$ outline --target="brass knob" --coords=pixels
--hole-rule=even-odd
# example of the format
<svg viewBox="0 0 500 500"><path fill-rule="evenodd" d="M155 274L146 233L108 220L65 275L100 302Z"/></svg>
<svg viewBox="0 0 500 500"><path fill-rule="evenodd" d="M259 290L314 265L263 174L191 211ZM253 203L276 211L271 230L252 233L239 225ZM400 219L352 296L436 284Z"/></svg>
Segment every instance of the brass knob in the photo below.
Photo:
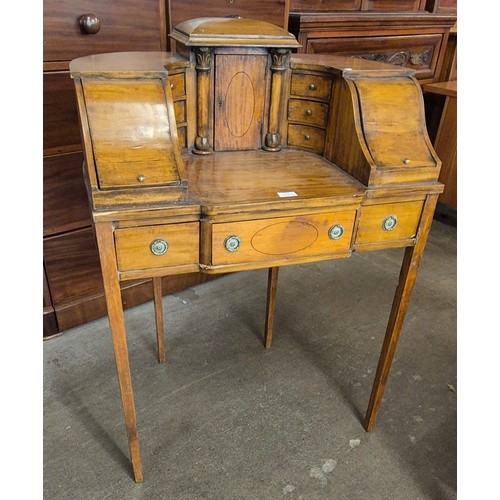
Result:
<svg viewBox="0 0 500 500"><path fill-rule="evenodd" d="M328 232L328 234L329 238L333 240L337 240L341 238L342 237L344 233L344 229L342 225L338 224L331 226Z"/></svg>
<svg viewBox="0 0 500 500"><path fill-rule="evenodd" d="M310 140L310 136L309 134L305 134L304 137L305 140L308 141Z"/></svg>
<svg viewBox="0 0 500 500"><path fill-rule="evenodd" d="M388 231L392 231L397 225L398 221L396 216L394 215L390 215L383 220L382 226L383 230Z"/></svg>
<svg viewBox="0 0 500 500"><path fill-rule="evenodd" d="M315 84L311 83L310 85L309 83L309 89L311 90L315 90L316 88Z"/></svg>
<svg viewBox="0 0 500 500"><path fill-rule="evenodd" d="M170 88L173 90L175 86L174 83L170 83Z"/></svg>
<svg viewBox="0 0 500 500"><path fill-rule="evenodd" d="M139 175L138 177L137 175L137 179L139 182L143 182L145 180L145 176L143 175Z"/></svg>
<svg viewBox="0 0 500 500"><path fill-rule="evenodd" d="M411 160L407 158L403 160L403 162L406 166L407 165L411 163Z"/></svg>
<svg viewBox="0 0 500 500"><path fill-rule="evenodd" d="M226 238L224 242L224 246L227 251L232 252L236 252L239 248L241 243L240 239L236 236L231 236L227 238Z"/></svg>
<svg viewBox="0 0 500 500"><path fill-rule="evenodd" d="M81 16L79 22L82 32L88 34L95 34L99 32L101 25L100 21L95 14L89 13Z"/></svg>
<svg viewBox="0 0 500 500"><path fill-rule="evenodd" d="M310 109L306 109L305 113L307 116L311 116L312 114L312 110Z"/></svg>
<svg viewBox="0 0 500 500"><path fill-rule="evenodd" d="M165 240L161 239L157 239L152 241L150 245L150 249L153 254L157 256L161 256L165 254L167 252L168 248L168 244Z"/></svg>

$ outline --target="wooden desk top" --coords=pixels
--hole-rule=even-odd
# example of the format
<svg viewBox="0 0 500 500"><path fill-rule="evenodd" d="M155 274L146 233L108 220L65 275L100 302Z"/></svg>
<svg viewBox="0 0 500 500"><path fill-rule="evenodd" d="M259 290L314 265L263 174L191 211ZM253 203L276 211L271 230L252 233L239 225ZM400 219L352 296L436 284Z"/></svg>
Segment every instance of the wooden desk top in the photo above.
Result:
<svg viewBox="0 0 500 500"><path fill-rule="evenodd" d="M205 214L228 212L232 211L240 213L250 210L254 211L259 205L264 209L329 206L334 199L336 205L349 204L361 200L366 191L366 187L324 158L314 153L289 149L274 153L259 151L218 152L203 157L186 152L183 156L187 173L190 197L201 204Z"/></svg>
<svg viewBox="0 0 500 500"><path fill-rule="evenodd" d="M457 82L455 79L454 81L440 82L429 84L423 85L423 90L430 93L443 95L453 97L457 97Z"/></svg>

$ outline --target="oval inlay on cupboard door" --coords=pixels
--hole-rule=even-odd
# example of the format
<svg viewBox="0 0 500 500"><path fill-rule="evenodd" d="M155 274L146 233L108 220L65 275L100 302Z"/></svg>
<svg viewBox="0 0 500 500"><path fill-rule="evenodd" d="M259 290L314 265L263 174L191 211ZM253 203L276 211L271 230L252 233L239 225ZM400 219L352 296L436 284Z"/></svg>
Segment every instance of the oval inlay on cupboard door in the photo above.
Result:
<svg viewBox="0 0 500 500"><path fill-rule="evenodd" d="M318 231L315 226L304 222L290 221L292 222L282 222L270 225L260 230L252 237L251 244L254 250L263 254L272 255L284 255L296 253L314 244L318 237Z"/></svg>
<svg viewBox="0 0 500 500"><path fill-rule="evenodd" d="M229 84L226 92L225 101L225 117L228 128L232 135L236 137L241 137L245 135L249 129L252 123L254 115L255 101L254 87L250 78L245 72L239 72L234 75Z"/></svg>

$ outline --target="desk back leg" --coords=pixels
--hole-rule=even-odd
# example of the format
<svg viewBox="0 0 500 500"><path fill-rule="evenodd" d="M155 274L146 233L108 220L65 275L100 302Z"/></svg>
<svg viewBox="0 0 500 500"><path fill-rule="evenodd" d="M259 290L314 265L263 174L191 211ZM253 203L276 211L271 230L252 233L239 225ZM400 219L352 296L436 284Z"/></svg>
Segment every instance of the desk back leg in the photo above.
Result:
<svg viewBox="0 0 500 500"><path fill-rule="evenodd" d="M275 307L278 276L279 267L273 267L269 268L268 279L267 300L266 305L265 337L265 345L266 349L270 349L272 342L274 311Z"/></svg>
<svg viewBox="0 0 500 500"><path fill-rule="evenodd" d="M164 331L163 316L162 293L162 281L161 277L155 277L152 279L153 285L154 303L156 326L158 356L159 363L165 363Z"/></svg>
<svg viewBox="0 0 500 500"><path fill-rule="evenodd" d="M397 345L410 300L411 293L414 285L432 221L437 200L437 195L429 195L424 206L415 245L406 248L395 295L384 340L365 418L364 425L367 432L371 432L374 426Z"/></svg>
<svg viewBox="0 0 500 500"><path fill-rule="evenodd" d="M120 285L119 283L112 225L108 223L96 223L95 227L100 258L105 293L108 316L114 349L123 408L134 477L136 482L142 482L142 470L137 429L137 424L130 369Z"/></svg>

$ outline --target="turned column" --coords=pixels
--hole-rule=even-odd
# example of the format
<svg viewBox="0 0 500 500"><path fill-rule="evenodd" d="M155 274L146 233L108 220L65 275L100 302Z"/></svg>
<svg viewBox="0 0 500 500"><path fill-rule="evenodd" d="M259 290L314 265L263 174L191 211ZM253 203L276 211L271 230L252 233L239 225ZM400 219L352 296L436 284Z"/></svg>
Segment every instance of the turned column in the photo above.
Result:
<svg viewBox="0 0 500 500"><path fill-rule="evenodd" d="M213 149L208 136L210 128L209 121L210 85L210 79L212 66L213 50L208 47L197 47L193 50L196 59L197 89L197 131L195 139L193 153L198 154L208 154L212 153Z"/></svg>
<svg viewBox="0 0 500 500"><path fill-rule="evenodd" d="M268 131L265 138L265 144L263 148L268 151L278 151L282 148L281 139L280 124L282 101L283 74L287 67L290 50L282 48L270 49L272 62L271 67L272 74L271 85L271 90L269 110Z"/></svg>

